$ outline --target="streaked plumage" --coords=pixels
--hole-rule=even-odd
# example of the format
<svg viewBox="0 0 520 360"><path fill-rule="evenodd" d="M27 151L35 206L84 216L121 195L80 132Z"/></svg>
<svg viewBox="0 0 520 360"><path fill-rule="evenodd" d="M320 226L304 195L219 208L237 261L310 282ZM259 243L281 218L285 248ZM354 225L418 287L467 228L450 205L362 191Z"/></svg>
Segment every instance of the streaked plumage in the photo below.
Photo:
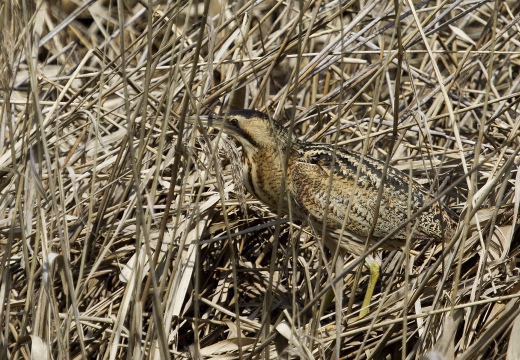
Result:
<svg viewBox="0 0 520 360"><path fill-rule="evenodd" d="M388 167L381 202L377 204L377 196L381 181L384 165L382 161L355 152L340 148L335 151L333 145L304 142L297 139L263 113L251 110L230 111L226 116L213 116L202 120L204 124L215 127L223 126L223 131L236 138L243 147L244 182L248 191L271 208L275 212L279 209L300 221L310 221L314 228L320 230L324 220L325 210L327 206L326 226L327 230L326 240L337 238L348 211L348 217L345 228L349 236L342 236L341 248L359 255L364 251L364 243L374 222L375 209L379 206L379 214L373 235L375 240L384 237L407 220L409 191L411 186L410 214L414 214L429 201L427 190L404 173L392 167ZM433 238L439 240L451 236L457 224L449 215L449 210L437 203L419 216L417 230L413 238ZM397 246L404 245L406 227L395 235L389 245ZM284 177L286 193L280 198L280 191Z"/></svg>

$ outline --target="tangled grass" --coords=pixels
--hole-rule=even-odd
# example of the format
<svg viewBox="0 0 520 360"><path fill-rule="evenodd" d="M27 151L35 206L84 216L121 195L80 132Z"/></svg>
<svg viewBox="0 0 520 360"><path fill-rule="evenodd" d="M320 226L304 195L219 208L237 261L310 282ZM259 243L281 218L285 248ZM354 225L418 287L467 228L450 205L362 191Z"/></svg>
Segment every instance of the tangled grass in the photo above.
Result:
<svg viewBox="0 0 520 360"><path fill-rule="evenodd" d="M3 24L0 39L0 297L0 359L238 358L415 359L520 359L520 311L518 210L520 201L520 108L520 3L513 1L307 1L177 2L100 1L0 1ZM409 251L376 251L384 270L368 318L357 318L366 283L361 258L346 258L344 267L325 251L306 224L295 224L279 217L245 192L240 179L239 148L217 130L199 132L185 122L187 116L223 111L229 107L263 109L304 139L334 144L385 160L411 175L460 216L457 234L446 243L414 243ZM326 307L329 290L334 288L337 300Z"/></svg>

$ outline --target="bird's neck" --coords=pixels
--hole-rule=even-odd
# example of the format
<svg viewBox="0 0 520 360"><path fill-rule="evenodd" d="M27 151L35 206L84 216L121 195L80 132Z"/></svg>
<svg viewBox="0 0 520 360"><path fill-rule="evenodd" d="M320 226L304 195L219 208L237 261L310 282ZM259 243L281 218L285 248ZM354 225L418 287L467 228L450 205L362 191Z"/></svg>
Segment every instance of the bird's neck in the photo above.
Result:
<svg viewBox="0 0 520 360"><path fill-rule="evenodd" d="M297 138L291 133L280 125L276 123L272 128L273 137L272 135L273 145L278 149L280 153L284 154L298 142Z"/></svg>

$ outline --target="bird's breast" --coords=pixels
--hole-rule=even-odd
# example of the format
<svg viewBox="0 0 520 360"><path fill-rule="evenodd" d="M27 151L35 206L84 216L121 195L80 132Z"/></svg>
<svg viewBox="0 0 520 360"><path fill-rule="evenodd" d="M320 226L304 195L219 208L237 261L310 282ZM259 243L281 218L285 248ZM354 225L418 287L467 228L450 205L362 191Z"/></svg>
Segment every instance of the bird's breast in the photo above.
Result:
<svg viewBox="0 0 520 360"><path fill-rule="evenodd" d="M283 214L289 214L287 196L280 197L280 190L284 181L285 173L279 155L276 151L259 151L252 154L244 154L243 159L243 179L246 189L250 193L262 202L269 206L273 212L277 212L280 208ZM296 210L291 209L291 213ZM285 189L288 189L286 184ZM282 202L280 205L280 199Z"/></svg>
<svg viewBox="0 0 520 360"><path fill-rule="evenodd" d="M250 161L249 157L244 156L243 159L243 181L247 191L256 197L255 191L253 185L253 172L257 173L256 172L256 165Z"/></svg>

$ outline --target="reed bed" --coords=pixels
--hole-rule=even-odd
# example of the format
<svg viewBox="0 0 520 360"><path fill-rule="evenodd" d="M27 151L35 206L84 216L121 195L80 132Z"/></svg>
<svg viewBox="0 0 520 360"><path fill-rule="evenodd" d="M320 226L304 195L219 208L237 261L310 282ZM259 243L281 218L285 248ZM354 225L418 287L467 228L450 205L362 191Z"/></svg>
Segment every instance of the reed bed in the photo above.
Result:
<svg viewBox="0 0 520 360"><path fill-rule="evenodd" d="M518 210L520 202L520 3L516 1L238 1L46 1L0 1L2 25L0 36L0 325L0 359L257 359L280 358L326 359L520 359L520 311ZM457 234L442 243L412 241L399 251L375 251L383 271L368 317L357 318L368 279L361 258L345 257L343 265L324 248L307 223L291 223L250 196L241 183L240 147L216 129L201 129L188 124L185 117L223 112L230 108L254 108L267 112L303 139L333 144L386 160L429 188L433 199L444 202L460 217Z"/></svg>

